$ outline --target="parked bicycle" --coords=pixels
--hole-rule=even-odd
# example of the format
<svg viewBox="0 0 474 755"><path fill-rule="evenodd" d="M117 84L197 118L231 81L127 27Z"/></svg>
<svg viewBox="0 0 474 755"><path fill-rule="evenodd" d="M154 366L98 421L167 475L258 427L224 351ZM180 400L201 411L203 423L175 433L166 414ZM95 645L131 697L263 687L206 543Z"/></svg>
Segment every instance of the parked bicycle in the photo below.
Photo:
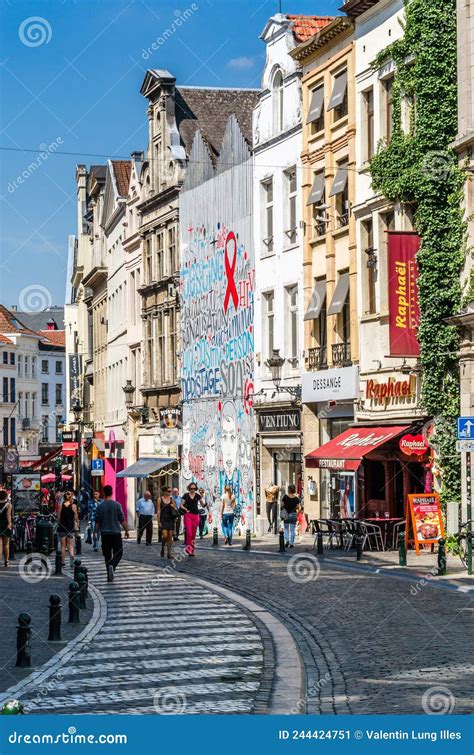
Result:
<svg viewBox="0 0 474 755"><path fill-rule="evenodd" d="M13 535L12 535L15 545L16 550L20 551L25 550L28 542L34 543L36 524L36 517L29 515L20 515L15 516L13 520Z"/></svg>
<svg viewBox="0 0 474 755"><path fill-rule="evenodd" d="M473 528L473 520L469 520L459 526L458 532L455 536L457 544L456 552L459 556L464 567L467 568L468 550L468 534L470 534L472 539L474 535Z"/></svg>

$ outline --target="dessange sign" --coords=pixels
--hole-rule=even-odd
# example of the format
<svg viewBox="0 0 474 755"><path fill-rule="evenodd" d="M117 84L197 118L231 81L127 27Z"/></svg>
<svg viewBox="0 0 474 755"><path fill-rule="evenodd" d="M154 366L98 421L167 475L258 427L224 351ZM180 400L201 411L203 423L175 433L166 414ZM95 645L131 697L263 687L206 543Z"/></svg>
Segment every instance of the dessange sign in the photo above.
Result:
<svg viewBox="0 0 474 755"><path fill-rule="evenodd" d="M358 394L358 366L351 366L343 368L323 370L315 372L305 372L302 376L302 399L303 403L315 403L334 400L353 399L357 398Z"/></svg>

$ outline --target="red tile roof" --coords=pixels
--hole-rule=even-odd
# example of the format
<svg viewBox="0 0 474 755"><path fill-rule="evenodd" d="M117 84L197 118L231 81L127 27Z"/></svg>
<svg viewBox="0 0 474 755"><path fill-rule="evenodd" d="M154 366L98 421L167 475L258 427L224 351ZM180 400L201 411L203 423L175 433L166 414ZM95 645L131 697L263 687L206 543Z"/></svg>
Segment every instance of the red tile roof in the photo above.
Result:
<svg viewBox="0 0 474 755"><path fill-rule="evenodd" d="M7 337L1 334L0 335L0 343L13 345L13 341Z"/></svg>
<svg viewBox="0 0 474 755"><path fill-rule="evenodd" d="M5 306L0 304L0 333L23 333L31 335L38 335L32 330L26 328L22 322L16 317L16 313L8 310Z"/></svg>
<svg viewBox="0 0 474 755"><path fill-rule="evenodd" d="M37 333L42 337L42 341L46 343L50 343L56 346L60 346L65 347L65 330L42 330Z"/></svg>
<svg viewBox="0 0 474 755"><path fill-rule="evenodd" d="M125 198L128 194L131 171L131 160L112 160L117 187L120 196Z"/></svg>
<svg viewBox="0 0 474 755"><path fill-rule="evenodd" d="M297 42L304 42L311 38L319 32L332 21L334 17L328 16L288 15L287 13L287 18L292 21L293 33Z"/></svg>

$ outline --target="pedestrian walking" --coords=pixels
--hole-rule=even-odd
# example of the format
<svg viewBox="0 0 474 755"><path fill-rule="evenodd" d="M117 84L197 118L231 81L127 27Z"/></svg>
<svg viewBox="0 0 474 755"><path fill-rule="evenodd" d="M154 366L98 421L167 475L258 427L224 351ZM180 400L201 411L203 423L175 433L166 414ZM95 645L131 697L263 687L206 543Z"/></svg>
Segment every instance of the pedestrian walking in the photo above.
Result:
<svg viewBox="0 0 474 755"><path fill-rule="evenodd" d="M104 494L104 500L98 505L95 516L95 528L101 532L102 548L107 574L108 581L113 581L115 572L122 557L123 553L123 548L121 530L123 528L125 532L125 538L129 539L129 530L124 518L122 508L119 503L112 498L113 490L110 485L106 485L103 490Z"/></svg>
<svg viewBox="0 0 474 755"><path fill-rule="evenodd" d="M205 493L204 488L200 487L199 490L200 500L198 505L199 521L199 538L203 539L209 512L208 504Z"/></svg>
<svg viewBox="0 0 474 755"><path fill-rule="evenodd" d="M232 489L230 485L226 485L224 489L224 493L221 497L221 506L222 528L225 539L224 544L232 545L233 529L236 505L236 500L235 496L232 492Z"/></svg>
<svg viewBox="0 0 474 755"><path fill-rule="evenodd" d="M179 537L181 529L181 525L182 515L180 509L182 499L180 495L179 496L179 491L177 487L172 488L172 497L174 501L178 514L175 521L175 526L174 541L179 541Z"/></svg>
<svg viewBox="0 0 474 755"><path fill-rule="evenodd" d="M264 492L266 501L266 512L269 525L268 529L268 533L272 532L277 533L277 506L279 491L280 489L276 482L268 485L264 488Z"/></svg>
<svg viewBox="0 0 474 755"><path fill-rule="evenodd" d="M92 497L89 502L88 509L88 525L90 529L91 533L92 543L94 551L98 551L99 544L100 538L100 533L95 527L95 518L98 505L102 502L99 491L94 491Z"/></svg>
<svg viewBox="0 0 474 755"><path fill-rule="evenodd" d="M3 555L4 565L6 569L9 565L9 554L10 538L12 534L12 507L7 490L0 490L0 559Z"/></svg>
<svg viewBox="0 0 474 755"><path fill-rule="evenodd" d="M282 498L282 504L280 515L284 523L284 527L285 547L293 548L295 539L295 529L300 509L300 499L296 492L296 487L293 485L289 485L286 493Z"/></svg>
<svg viewBox="0 0 474 755"><path fill-rule="evenodd" d="M79 497L78 495L79 500L80 510L80 520L87 520L89 504L90 497L88 493L85 488L81 488L79 492Z"/></svg>
<svg viewBox="0 0 474 755"><path fill-rule="evenodd" d="M72 566L74 562L74 543L75 535L79 530L79 515L77 505L75 504L72 491L66 491L63 497L63 501L60 507L58 521L58 527L57 531L60 541L61 556L62 566L65 566L66 554L66 545L70 558L70 565Z"/></svg>
<svg viewBox="0 0 474 755"><path fill-rule="evenodd" d="M161 557L163 558L165 554L165 547L166 545L168 559L172 558L175 524L176 519L179 515L172 494L172 489L168 486L163 489L161 497L158 500L157 514L158 526L161 527L162 536Z"/></svg>
<svg viewBox="0 0 474 755"><path fill-rule="evenodd" d="M199 505L200 497L196 483L190 483L187 488L188 492L182 497L181 506L181 510L184 514L185 540L186 545L185 549L188 556L194 556L196 534L199 524Z"/></svg>
<svg viewBox="0 0 474 755"><path fill-rule="evenodd" d="M136 507L136 512L138 515L137 540L137 544L140 544L144 532L146 532L146 545L149 546L152 544L153 532L153 517L156 512L156 506L152 499L151 493L147 490L142 497L137 500Z"/></svg>

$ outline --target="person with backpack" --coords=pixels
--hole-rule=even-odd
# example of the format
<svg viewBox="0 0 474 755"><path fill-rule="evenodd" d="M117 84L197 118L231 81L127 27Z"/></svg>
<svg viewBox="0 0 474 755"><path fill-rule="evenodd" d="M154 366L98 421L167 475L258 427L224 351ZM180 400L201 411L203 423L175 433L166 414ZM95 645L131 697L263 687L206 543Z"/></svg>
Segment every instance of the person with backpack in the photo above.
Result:
<svg viewBox="0 0 474 755"><path fill-rule="evenodd" d="M129 530L125 520L122 508L119 503L112 498L113 490L110 485L105 485L103 489L104 496L104 500L98 505L95 516L95 527L97 531L100 531L102 540L102 550L105 562L107 573L107 579L111 582L114 580L115 572L123 555L123 548L121 532L122 528L125 530L125 538L129 539Z"/></svg>

